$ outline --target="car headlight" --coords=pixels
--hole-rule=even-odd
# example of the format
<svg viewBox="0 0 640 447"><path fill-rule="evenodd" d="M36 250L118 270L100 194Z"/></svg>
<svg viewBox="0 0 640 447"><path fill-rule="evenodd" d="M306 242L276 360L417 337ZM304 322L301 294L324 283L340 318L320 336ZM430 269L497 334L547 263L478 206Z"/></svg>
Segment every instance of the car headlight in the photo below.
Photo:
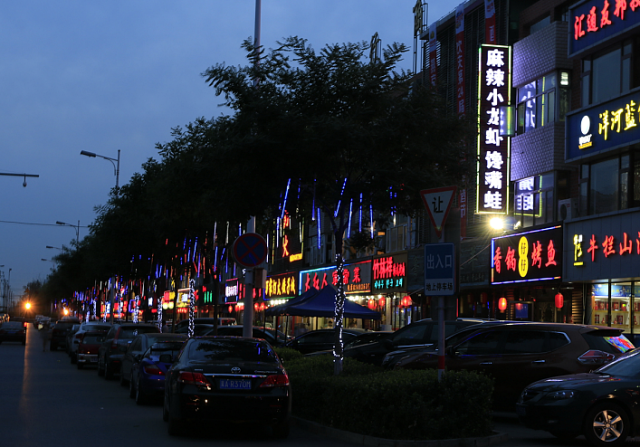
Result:
<svg viewBox="0 0 640 447"><path fill-rule="evenodd" d="M551 393L547 396L551 399L556 400L572 399L571 398L575 397L575 391L569 390L560 390Z"/></svg>

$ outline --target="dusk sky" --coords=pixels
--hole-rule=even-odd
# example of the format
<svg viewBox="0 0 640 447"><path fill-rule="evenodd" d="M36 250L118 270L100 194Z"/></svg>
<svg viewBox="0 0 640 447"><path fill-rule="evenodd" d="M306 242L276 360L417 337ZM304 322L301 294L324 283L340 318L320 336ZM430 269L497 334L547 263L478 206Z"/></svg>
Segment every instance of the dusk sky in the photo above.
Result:
<svg viewBox="0 0 640 447"><path fill-rule="evenodd" d="M54 264L50 259L60 251L45 246L61 247L75 240L78 223L80 240L88 234L87 226L95 220L94 207L105 203L116 179L111 161L79 155L84 150L115 159L121 150L119 185L125 185L149 158L160 159L154 145L171 141L171 129L204 117L208 118L229 113L200 74L217 63L236 66L248 64L240 43L254 36L255 0L24 0L2 3L0 22L0 173L39 175L23 184L23 177L0 176L0 278L10 280L15 301L20 297L28 281L45 281ZM414 0L262 0L261 43L266 49L275 48L278 40L291 36L306 38L317 51L327 44L368 41L377 31L384 47L396 41L410 47L400 68L412 70ZM450 13L459 2L437 0L428 5L428 24ZM57 220L74 226L55 225Z"/></svg>

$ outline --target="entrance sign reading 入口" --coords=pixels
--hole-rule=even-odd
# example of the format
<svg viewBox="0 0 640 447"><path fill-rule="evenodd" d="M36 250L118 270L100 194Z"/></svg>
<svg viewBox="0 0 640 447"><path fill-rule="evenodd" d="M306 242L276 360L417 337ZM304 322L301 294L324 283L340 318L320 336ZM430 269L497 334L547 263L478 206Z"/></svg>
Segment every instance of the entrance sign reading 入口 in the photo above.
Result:
<svg viewBox="0 0 640 447"><path fill-rule="evenodd" d="M421 197L429 214L431 221L435 228L438 237L441 237L442 229L447 217L457 189L454 185L446 187L424 190L420 191Z"/></svg>
<svg viewBox="0 0 640 447"><path fill-rule="evenodd" d="M455 248L453 243L443 243L441 244L429 244L425 245L425 296L450 296L455 294L455 275L456 271L455 266Z"/></svg>

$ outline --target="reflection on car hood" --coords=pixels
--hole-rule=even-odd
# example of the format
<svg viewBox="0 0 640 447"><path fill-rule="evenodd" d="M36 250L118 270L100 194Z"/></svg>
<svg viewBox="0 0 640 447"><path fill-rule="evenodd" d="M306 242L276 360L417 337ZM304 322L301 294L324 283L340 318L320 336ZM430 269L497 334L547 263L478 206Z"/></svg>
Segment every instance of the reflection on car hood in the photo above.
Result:
<svg viewBox="0 0 640 447"><path fill-rule="evenodd" d="M535 382L526 388L535 389L544 388L548 390L551 389L557 389L578 388L587 385L591 385L595 383L610 382L618 382L624 379L607 374L587 373L579 373L581 374L562 375L548 378Z"/></svg>

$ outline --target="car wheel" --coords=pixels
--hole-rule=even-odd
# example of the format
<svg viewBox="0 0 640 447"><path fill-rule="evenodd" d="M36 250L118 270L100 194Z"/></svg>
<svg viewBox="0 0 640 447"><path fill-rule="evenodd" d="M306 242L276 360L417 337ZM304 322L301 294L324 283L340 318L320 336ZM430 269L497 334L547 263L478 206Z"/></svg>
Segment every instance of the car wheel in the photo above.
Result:
<svg viewBox="0 0 640 447"><path fill-rule="evenodd" d="M133 371L129 380L129 396L130 398L134 398L136 393L133 377Z"/></svg>
<svg viewBox="0 0 640 447"><path fill-rule="evenodd" d="M104 366L104 376L105 380L111 380L113 377L113 372L109 366L109 362L107 361L105 361Z"/></svg>
<svg viewBox="0 0 640 447"><path fill-rule="evenodd" d="M289 420L287 420L277 424L272 427L272 433L274 438L281 439L287 438L289 436L290 428L290 424Z"/></svg>
<svg viewBox="0 0 640 447"><path fill-rule="evenodd" d="M588 411L585 419L584 434L587 441L596 446L613 446L622 444L629 434L631 422L625 410L617 404L608 402L604 402L596 405Z"/></svg>

